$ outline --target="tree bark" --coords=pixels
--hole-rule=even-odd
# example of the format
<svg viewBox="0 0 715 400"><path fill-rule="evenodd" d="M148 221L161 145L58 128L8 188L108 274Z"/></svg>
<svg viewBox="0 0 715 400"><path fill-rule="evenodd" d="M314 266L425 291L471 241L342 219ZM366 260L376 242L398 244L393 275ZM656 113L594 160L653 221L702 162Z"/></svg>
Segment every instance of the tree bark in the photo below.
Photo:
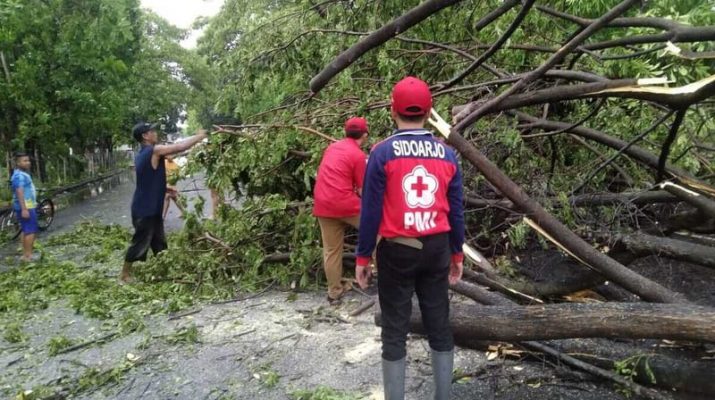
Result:
<svg viewBox="0 0 715 400"><path fill-rule="evenodd" d="M496 293L488 291L478 286L462 280L461 280L455 284L450 286L450 289L456 292L472 299L481 304L490 305L511 305L513 302Z"/></svg>
<svg viewBox="0 0 715 400"><path fill-rule="evenodd" d="M629 235L619 235L614 238L619 245L624 246L628 251L642 256L653 255L690 262L711 268L715 268L715 247L708 246L691 242L649 235L641 233L637 233Z"/></svg>
<svg viewBox="0 0 715 400"><path fill-rule="evenodd" d="M508 342L573 338L598 338L665 339L715 343L715 309L693 305L671 304L620 303L583 304L565 303L533 306L471 306L451 304L450 321L455 339L504 341ZM414 310L410 322L410 328L413 332L424 333L421 316ZM376 325L381 326L381 314L377 312L375 318Z"/></svg>

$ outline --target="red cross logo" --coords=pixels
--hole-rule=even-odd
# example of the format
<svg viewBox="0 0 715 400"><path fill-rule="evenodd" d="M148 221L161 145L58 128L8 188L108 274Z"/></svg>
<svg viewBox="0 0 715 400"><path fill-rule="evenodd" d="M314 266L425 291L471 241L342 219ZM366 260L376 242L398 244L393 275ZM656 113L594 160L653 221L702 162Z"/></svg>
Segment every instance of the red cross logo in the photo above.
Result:
<svg viewBox="0 0 715 400"><path fill-rule="evenodd" d="M421 176L417 176L417 181L411 185L411 189L416 191L417 193L417 197L422 197L423 191L428 190L429 186L428 185L423 183L423 177Z"/></svg>
<svg viewBox="0 0 715 400"><path fill-rule="evenodd" d="M427 208L432 207L435 201L435 194L439 186L439 183L435 176L429 173L425 167L421 165L416 165L412 171L404 176L402 182L402 186L405 196L405 202L409 208Z"/></svg>

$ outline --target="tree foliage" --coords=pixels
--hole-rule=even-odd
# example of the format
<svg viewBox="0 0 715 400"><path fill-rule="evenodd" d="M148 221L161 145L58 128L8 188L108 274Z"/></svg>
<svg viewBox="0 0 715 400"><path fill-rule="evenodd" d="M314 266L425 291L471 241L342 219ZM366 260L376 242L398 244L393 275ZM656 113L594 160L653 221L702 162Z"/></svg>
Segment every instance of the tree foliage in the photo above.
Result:
<svg viewBox="0 0 715 400"><path fill-rule="evenodd" d="M26 1L2 0L0 6L0 50L4 60L0 82L0 133L2 137L0 148L5 151L40 148L44 154L67 154L70 147L78 154L96 147L111 149L115 143L127 143L131 141L130 127L139 120L162 121L167 131L175 131L182 111L195 88L189 72L199 71L203 62L178 44L187 33L171 25L153 13L139 9L139 0L30 0Z"/></svg>
<svg viewBox="0 0 715 400"><path fill-rule="evenodd" d="M248 196L277 193L294 202L310 198L312 182L326 140L289 127L304 124L339 139L343 120L352 115L363 115L369 120L373 142L383 139L390 131L389 92L393 83L405 75L417 75L434 86L436 110L448 117L453 106L498 95L506 86L500 80L533 70L583 27L579 24L550 14L542 8L533 8L506 43L485 64L450 89L440 90L443 84L459 74L506 31L519 11L519 4L480 30L474 28L479 20L503 3L498 1L464 1L443 10L362 56L313 97L307 83L339 54L368 34L421 3L417 1L260 1L228 0L219 14L210 20L197 48L200 55L206 57L217 78L214 112L235 117L247 126L237 135L216 137L203 155L214 167L209 175L226 189L239 189ZM622 157L587 180L589 172L618 151L570 134L545 135L512 117L501 113L481 118L465 135L533 197L555 199L550 208L572 227L595 223L600 228L616 229L633 221L607 209L597 215L577 213L560 202L581 185L584 192L646 190L656 183L652 169ZM591 51L577 51L557 66L557 70L577 71L608 79L667 77L676 87L713 75L713 62L707 58L687 59L668 51L661 40L643 44L607 47ZM531 115L593 128L628 142L653 125L664 113L662 107L633 99L605 98L554 102L519 109ZM712 152L698 150L697 146L713 142L712 105L704 103L688 109L667 161L697 176L712 178ZM624 16L651 18L695 27L715 25L715 12L707 1L675 2L663 0L647 2ZM471 238L491 243L513 224L501 211L469 213ZM540 1L538 5L584 18L597 18L620 2L615 0L591 1ZM601 28L585 46L621 38L662 33L663 29L637 25ZM471 196L499 196L470 165L464 164L466 193ZM672 117L654 129L636 144L657 157L669 130ZM698 40L673 44L684 51L699 54L713 50L713 42ZM566 79L545 78L531 84L526 91L568 84ZM296 156L295 150L308 152L309 158ZM302 228L307 231L318 229L313 223Z"/></svg>

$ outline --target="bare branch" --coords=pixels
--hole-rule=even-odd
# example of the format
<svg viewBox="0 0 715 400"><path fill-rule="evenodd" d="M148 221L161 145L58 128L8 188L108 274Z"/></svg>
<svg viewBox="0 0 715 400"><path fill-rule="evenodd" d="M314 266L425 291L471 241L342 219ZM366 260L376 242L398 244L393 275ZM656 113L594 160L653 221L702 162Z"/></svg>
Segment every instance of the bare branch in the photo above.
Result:
<svg viewBox="0 0 715 400"><path fill-rule="evenodd" d="M626 146L627 142L592 128L581 126L570 129L569 132L584 138L595 141L614 149L620 149ZM568 128L570 124L562 122L543 120L525 113L516 111L510 111L509 114L514 115L521 121L530 123L532 127L537 127L552 130ZM642 164L653 169L657 169L658 163L658 157L644 148L633 145L627 148L623 153ZM667 165L666 170L668 174L674 177L686 177L694 179L691 174L686 171L671 165Z"/></svg>
<svg viewBox="0 0 715 400"><path fill-rule="evenodd" d="M495 98L488 101L474 111L460 122L453 128L453 132L461 132L467 127L471 125L481 117L489 112L510 96L530 83L538 79L579 46L594 33L606 24L624 12L634 4L637 0L625 0L588 26L560 49L538 68L525 75L521 80Z"/></svg>
<svg viewBox="0 0 715 400"><path fill-rule="evenodd" d="M507 12L519 3L519 0L505 0L503 4L497 8L493 10L479 20L474 26L474 31L479 31Z"/></svg>
<svg viewBox="0 0 715 400"><path fill-rule="evenodd" d="M314 94L319 92L332 78L350 65L364 54L370 50L381 45L398 34L403 32L444 8L451 6L462 0L429 0L422 3L401 16L393 20L354 45L338 56L318 74L311 79L310 84L310 89Z"/></svg>
<svg viewBox="0 0 715 400"><path fill-rule="evenodd" d="M671 116L675 112L671 111L663 116L650 127L632 139L616 153L606 160L601 163L597 168L590 172L586 178L576 188L571 191L571 195L577 193L595 176L602 170L627 150L634 144L642 139L647 135L651 133L662 123ZM677 115L676 120L677 122Z"/></svg>
<svg viewBox="0 0 715 400"><path fill-rule="evenodd" d="M667 137L663 143L659 159L656 177L656 181L659 182L663 180L665 173L665 168L668 156L673 142L682 123L688 108L684 108L677 111L677 113Z"/></svg>
<svg viewBox="0 0 715 400"><path fill-rule="evenodd" d="M502 45L507 41L520 25L532 7L536 0L526 0L524 4L512 23L506 31L501 36L488 50L481 54L477 60L476 60L463 71L442 86L441 89L446 89L453 86L461 81L501 48Z"/></svg>

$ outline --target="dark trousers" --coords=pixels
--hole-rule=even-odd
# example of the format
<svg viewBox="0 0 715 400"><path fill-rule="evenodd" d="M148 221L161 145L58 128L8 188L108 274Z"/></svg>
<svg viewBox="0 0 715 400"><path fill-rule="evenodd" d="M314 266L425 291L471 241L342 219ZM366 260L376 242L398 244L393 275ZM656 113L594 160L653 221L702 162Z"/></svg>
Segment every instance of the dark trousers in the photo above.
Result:
<svg viewBox="0 0 715 400"><path fill-rule="evenodd" d="M399 360L406 356L405 343L409 329L413 293L417 294L423 322L431 349L438 351L451 351L454 346L453 338L449 323L448 272L451 257L447 233L418 238L423 244L423 249L418 249L383 239L377 247L378 283L379 302L382 314L382 358L389 361Z"/></svg>
<svg viewBox="0 0 715 400"><path fill-rule="evenodd" d="M150 217L132 218L132 223L135 229L135 232L132 238L130 246L127 251L125 259L126 262L145 261L150 247L155 255L168 247L164 230L163 218L159 215Z"/></svg>

